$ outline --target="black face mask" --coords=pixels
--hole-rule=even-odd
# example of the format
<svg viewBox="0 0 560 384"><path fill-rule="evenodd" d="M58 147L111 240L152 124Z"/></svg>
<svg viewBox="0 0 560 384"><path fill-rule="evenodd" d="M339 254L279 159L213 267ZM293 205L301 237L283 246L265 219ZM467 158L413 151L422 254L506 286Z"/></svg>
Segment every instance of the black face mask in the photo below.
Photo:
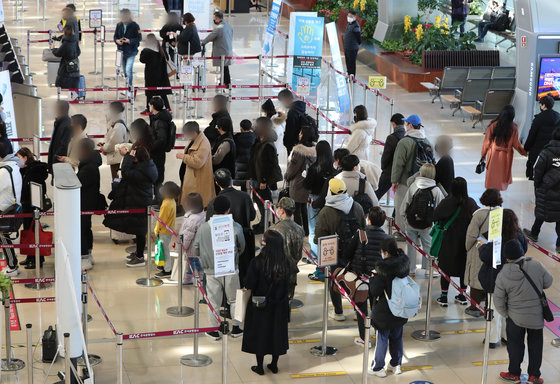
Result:
<svg viewBox="0 0 560 384"><path fill-rule="evenodd" d="M219 25L221 23L219 21L213 20L213 21L215 25Z"/></svg>
<svg viewBox="0 0 560 384"><path fill-rule="evenodd" d="M358 122L358 117L356 116L354 116L354 121L357 122Z"/></svg>

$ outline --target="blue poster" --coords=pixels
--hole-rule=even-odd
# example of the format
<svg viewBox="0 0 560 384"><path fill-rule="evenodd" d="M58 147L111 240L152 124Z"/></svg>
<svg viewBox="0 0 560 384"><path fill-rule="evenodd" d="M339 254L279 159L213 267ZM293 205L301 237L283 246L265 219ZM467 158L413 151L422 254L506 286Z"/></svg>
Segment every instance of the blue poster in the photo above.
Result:
<svg viewBox="0 0 560 384"><path fill-rule="evenodd" d="M293 45L292 87L297 90L298 77L306 77L310 78L310 92L315 93L321 81L321 61L323 46L324 18L320 17L298 16L295 19Z"/></svg>
<svg viewBox="0 0 560 384"><path fill-rule="evenodd" d="M350 121L350 99L348 87L345 76L335 72L335 78L338 100L338 110L341 116L342 121ZM327 35L329 42L334 67L337 71L344 72L344 68L340 51L337 31L335 21L326 25Z"/></svg>
<svg viewBox="0 0 560 384"><path fill-rule="evenodd" d="M262 55L267 56L271 52L278 21L279 16L282 4L282 0L273 0L269 18L268 26L265 32L264 42L263 47Z"/></svg>

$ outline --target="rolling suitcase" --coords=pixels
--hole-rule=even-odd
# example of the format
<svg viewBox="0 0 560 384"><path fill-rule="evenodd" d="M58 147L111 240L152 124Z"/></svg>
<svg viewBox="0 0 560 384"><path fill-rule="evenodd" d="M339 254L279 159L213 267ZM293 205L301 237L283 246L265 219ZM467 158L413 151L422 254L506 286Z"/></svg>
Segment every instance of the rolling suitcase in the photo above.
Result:
<svg viewBox="0 0 560 384"><path fill-rule="evenodd" d="M82 75L80 75L79 79L79 83L78 88L86 88L85 77ZM77 98L80 100L85 100L86 94L86 92L84 91L78 91L77 94Z"/></svg>
<svg viewBox="0 0 560 384"><path fill-rule="evenodd" d="M48 85L53 87L56 82L57 73L60 65L60 62L50 61L48 62L47 63L47 69Z"/></svg>

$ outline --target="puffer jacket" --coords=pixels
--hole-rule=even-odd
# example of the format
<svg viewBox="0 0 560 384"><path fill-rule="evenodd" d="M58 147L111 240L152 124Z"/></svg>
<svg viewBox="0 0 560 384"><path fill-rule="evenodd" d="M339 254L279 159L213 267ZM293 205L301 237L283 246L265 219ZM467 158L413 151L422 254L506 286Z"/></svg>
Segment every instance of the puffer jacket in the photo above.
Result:
<svg viewBox="0 0 560 384"><path fill-rule="evenodd" d="M361 275L370 275L375 268L377 263L382 260L382 256L380 252L381 244L384 240L391 237L381 228L376 226L368 226L364 229L368 240L366 244L362 244L360 240L359 232L356 233L348 247L345 251L345 261L350 263L349 269L354 272Z"/></svg>
<svg viewBox="0 0 560 384"><path fill-rule="evenodd" d="M150 155L157 168L159 174L158 181L163 181L164 177L163 173L165 168L166 152L167 145L169 141L170 129L170 124L172 120L172 115L165 109L150 117L150 124L154 137L154 143L150 151Z"/></svg>
<svg viewBox="0 0 560 384"><path fill-rule="evenodd" d="M289 160L285 176L285 180L289 185L289 193L291 198L298 203L307 203L309 195L308 191L304 186L304 176L301 174L316 160L316 152L315 147L309 147L299 144L294 147Z"/></svg>
<svg viewBox="0 0 560 384"><path fill-rule="evenodd" d="M541 302L539 297L521 269L522 268L541 292L551 286L553 281L553 277L540 262L530 257L523 257L514 262L510 262L504 265L501 272L497 276L494 294L494 302L497 310L501 315L510 319L519 327L533 329L542 329L544 326L544 321Z"/></svg>
<svg viewBox="0 0 560 384"><path fill-rule="evenodd" d="M184 215L183 219L179 234L183 236L184 257L194 257L194 248L193 250L195 236L199 228L205 221L205 217L204 212L196 213L188 212Z"/></svg>
<svg viewBox="0 0 560 384"><path fill-rule="evenodd" d="M368 119L356 122L349 127L351 133L348 142L346 146L350 153L357 156L361 160L370 160L369 151L369 147L373 137L375 129L377 125L377 121L372 118L368 118Z"/></svg>
<svg viewBox="0 0 560 384"><path fill-rule="evenodd" d="M124 123L124 118L122 113L111 117L107 123L107 131L105 135L105 141L102 148L107 158L107 164L111 165L116 164L120 164L122 160L122 155L114 148L118 144L123 144L128 142L128 133L126 125Z"/></svg>
<svg viewBox="0 0 560 384"><path fill-rule="evenodd" d="M536 198L535 217L546 222L556 222L560 221L560 140L551 140L549 144L542 150L537 159L534 168L534 182Z"/></svg>
<svg viewBox="0 0 560 384"><path fill-rule="evenodd" d="M269 186L274 184L283 179L281 170L278 161L275 144L274 144L277 138L275 131L271 131L269 135L261 140L258 138L255 142L251 150L251 156L249 166L249 178L258 182L268 184Z"/></svg>
<svg viewBox="0 0 560 384"><path fill-rule="evenodd" d="M277 135L276 148L279 155L282 149L284 133L286 128L286 124L287 114L281 111L277 111L277 113L270 118L273 124L273 128Z"/></svg>
<svg viewBox="0 0 560 384"><path fill-rule="evenodd" d="M300 119L305 115L306 111L306 105L304 101L299 100L294 101L287 114L285 129L283 140L283 144L288 148L292 148L298 143L299 139L299 134L301 130Z"/></svg>
<svg viewBox="0 0 560 384"><path fill-rule="evenodd" d="M81 184L80 193L81 210L88 210L105 209L105 207L101 207L99 203L100 185L100 175L99 168L102 164L102 159L100 154L98 151L94 151L89 159L80 162L78 168L77 176Z"/></svg>
<svg viewBox="0 0 560 384"><path fill-rule="evenodd" d="M394 316L389 307L385 293L391 299L392 289L392 282L394 278L405 278L409 273L409 260L407 256L400 248L398 254L394 257L387 258L377 263L376 268L377 273L374 277L370 279L370 297L373 297L375 301L373 308L372 324L376 329L383 330L392 329L404 326L409 319Z"/></svg>
<svg viewBox="0 0 560 384"><path fill-rule="evenodd" d="M524 148L528 153L526 175L529 179L533 179L533 169L537 158L544 147L551 141L553 132L560 122L560 113L552 109L543 111L536 115L532 123L531 128L524 144Z"/></svg>
<svg viewBox="0 0 560 384"><path fill-rule="evenodd" d="M251 154L251 149L255 141L256 137L254 131L249 131L247 132L240 132L234 135L234 140L236 147L236 157L235 161L236 169L236 180L245 180L249 179L249 166Z"/></svg>

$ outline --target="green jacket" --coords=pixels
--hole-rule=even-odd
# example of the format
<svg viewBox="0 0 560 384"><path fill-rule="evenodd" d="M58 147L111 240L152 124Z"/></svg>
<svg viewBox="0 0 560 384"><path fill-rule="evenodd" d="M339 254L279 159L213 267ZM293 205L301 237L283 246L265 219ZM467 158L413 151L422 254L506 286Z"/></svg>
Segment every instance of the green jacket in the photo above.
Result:
<svg viewBox="0 0 560 384"><path fill-rule="evenodd" d="M318 238L326 236L335 235L338 227L341 216L343 211L347 213L351 208L359 223L361 228L365 228L365 216L362 207L358 204L353 204L353 199L343 195L348 199L345 203L345 208L341 209L343 204L331 204L330 201L334 198L344 197L342 195L335 196L327 196L327 204L319 213L315 229L315 236L313 240L315 244L318 244Z"/></svg>
<svg viewBox="0 0 560 384"><path fill-rule="evenodd" d="M407 181L413 168L413 165L416 158L416 142L410 138L426 140L429 143L422 129L418 130L408 130L404 137L398 143L394 153L391 176L391 183L402 184L407 185Z"/></svg>

